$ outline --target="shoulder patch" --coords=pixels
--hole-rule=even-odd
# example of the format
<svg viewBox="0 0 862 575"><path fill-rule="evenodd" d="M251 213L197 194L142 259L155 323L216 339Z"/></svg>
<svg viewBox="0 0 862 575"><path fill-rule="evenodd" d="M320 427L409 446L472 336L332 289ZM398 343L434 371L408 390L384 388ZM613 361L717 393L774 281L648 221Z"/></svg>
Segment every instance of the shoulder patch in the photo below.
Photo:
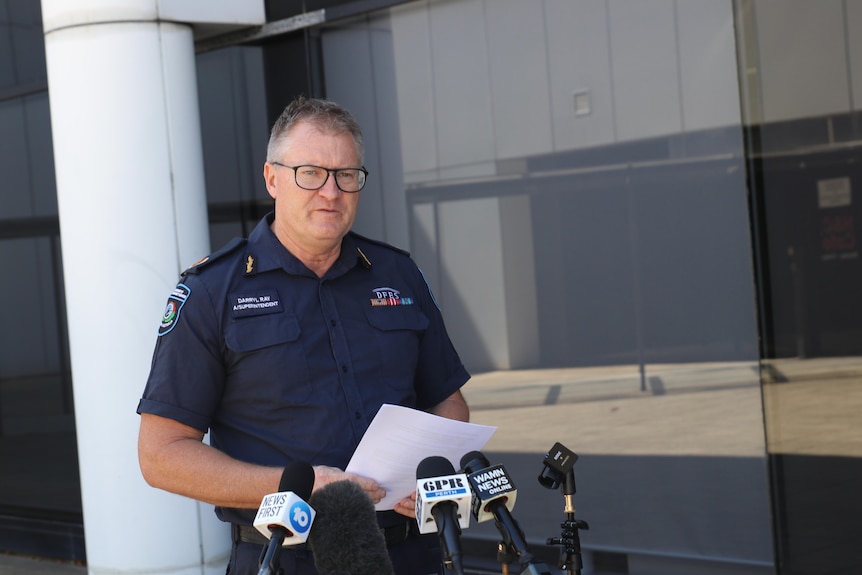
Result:
<svg viewBox="0 0 862 575"><path fill-rule="evenodd" d="M348 233L353 237L353 238L362 242L366 242L378 246L383 247L404 255L408 256L411 254L405 250L392 245L382 241L366 237L352 231Z"/></svg>
<svg viewBox="0 0 862 575"><path fill-rule="evenodd" d="M181 309L192 292L189 287L182 283L178 283L169 297L158 331L158 336L162 336L170 332L175 326L179 319Z"/></svg>
<svg viewBox="0 0 862 575"><path fill-rule="evenodd" d="M242 246L246 244L246 239L242 238L235 238L215 252L197 262L182 272L181 276L198 273L201 269L238 249Z"/></svg>

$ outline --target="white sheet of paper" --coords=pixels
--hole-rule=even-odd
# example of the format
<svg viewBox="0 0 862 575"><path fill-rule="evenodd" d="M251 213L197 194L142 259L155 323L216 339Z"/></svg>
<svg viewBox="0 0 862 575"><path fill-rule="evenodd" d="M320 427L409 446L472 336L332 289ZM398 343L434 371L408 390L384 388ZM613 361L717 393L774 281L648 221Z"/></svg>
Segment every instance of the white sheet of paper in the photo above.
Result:
<svg viewBox="0 0 862 575"><path fill-rule="evenodd" d="M410 495L416 489L416 469L422 460L430 456L442 456L448 458L457 471L462 456L472 451L480 451L498 428L492 426L480 425L457 421L409 408L384 403L364 435L347 466L346 471L373 478L386 490L387 494L376 506L376 510L392 510L397 502Z"/></svg>

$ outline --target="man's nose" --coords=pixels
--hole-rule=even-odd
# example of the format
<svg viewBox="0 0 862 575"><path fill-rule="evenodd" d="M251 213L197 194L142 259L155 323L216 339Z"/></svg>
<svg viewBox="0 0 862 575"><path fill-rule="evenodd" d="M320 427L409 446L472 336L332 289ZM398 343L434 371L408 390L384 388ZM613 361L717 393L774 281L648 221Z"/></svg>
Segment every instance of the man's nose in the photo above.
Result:
<svg viewBox="0 0 862 575"><path fill-rule="evenodd" d="M337 185L336 181L336 177L334 173L330 171L326 180L323 186L319 189L319 193L327 197L336 197L342 193L343 193Z"/></svg>

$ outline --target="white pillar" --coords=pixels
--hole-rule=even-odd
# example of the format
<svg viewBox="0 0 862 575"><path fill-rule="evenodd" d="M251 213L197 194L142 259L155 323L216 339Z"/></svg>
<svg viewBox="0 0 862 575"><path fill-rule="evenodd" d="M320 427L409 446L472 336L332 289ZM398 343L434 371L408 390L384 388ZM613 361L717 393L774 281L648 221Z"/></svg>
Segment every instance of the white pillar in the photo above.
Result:
<svg viewBox="0 0 862 575"><path fill-rule="evenodd" d="M139 472L136 447L139 420L135 409L148 373L159 317L179 271L208 253L209 246L192 29L189 25L166 22L160 17L157 0L42 0L42 6L75 403L87 559L89 574L151 573L193 575L223 573L229 542L226 528L217 522L210 507L148 487Z"/></svg>

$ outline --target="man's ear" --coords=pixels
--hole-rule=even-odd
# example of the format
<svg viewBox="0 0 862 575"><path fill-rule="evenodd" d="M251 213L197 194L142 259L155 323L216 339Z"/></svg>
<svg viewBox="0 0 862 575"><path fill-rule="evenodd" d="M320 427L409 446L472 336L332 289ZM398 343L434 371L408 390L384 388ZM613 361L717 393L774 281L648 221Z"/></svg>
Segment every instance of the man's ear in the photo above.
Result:
<svg viewBox="0 0 862 575"><path fill-rule="evenodd" d="M276 166L268 162L265 162L264 167L263 174L267 190L270 196L275 199L277 195L277 189L275 181L277 171Z"/></svg>

